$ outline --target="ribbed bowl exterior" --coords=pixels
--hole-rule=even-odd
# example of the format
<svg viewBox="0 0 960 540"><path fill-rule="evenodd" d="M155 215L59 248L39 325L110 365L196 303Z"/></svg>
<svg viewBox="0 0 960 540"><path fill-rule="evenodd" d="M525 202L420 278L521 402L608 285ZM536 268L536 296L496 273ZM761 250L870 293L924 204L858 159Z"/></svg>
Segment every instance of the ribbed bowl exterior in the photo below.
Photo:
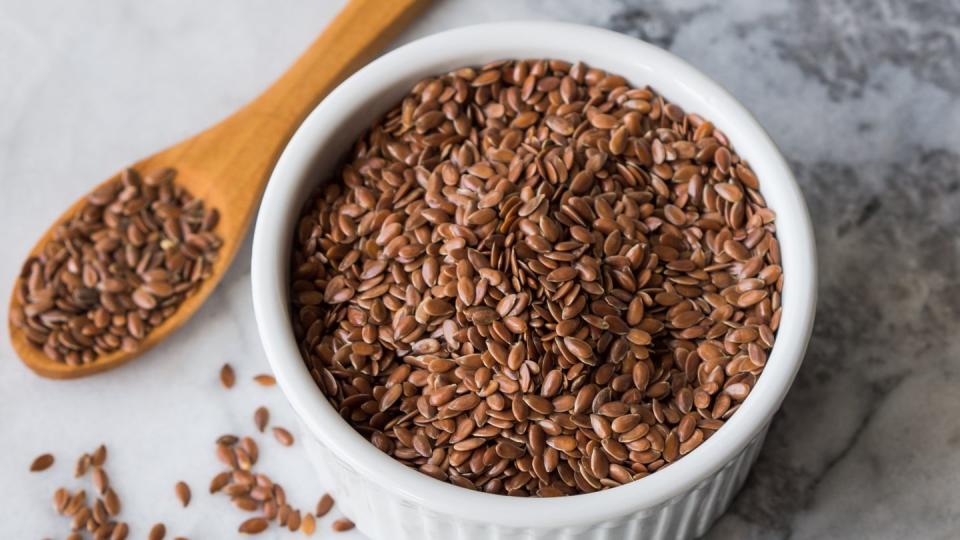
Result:
<svg viewBox="0 0 960 540"><path fill-rule="evenodd" d="M487 522L468 521L453 515L439 513L405 498L360 475L325 447L305 429L300 427L310 461L319 474L332 483L338 507L355 522L360 531L375 540L679 540L701 537L726 509L743 483L761 448L766 434L766 428L745 446L743 450L713 475L703 480L692 489L655 507L643 508L617 518L557 528L520 528L497 525L495 515Z"/></svg>

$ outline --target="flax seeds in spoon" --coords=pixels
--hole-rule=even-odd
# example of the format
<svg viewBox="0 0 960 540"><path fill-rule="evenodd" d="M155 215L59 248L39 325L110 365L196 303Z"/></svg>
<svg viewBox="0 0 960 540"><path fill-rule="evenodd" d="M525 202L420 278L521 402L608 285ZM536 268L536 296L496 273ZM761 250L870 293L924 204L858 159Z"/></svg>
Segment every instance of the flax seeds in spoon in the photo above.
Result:
<svg viewBox="0 0 960 540"><path fill-rule="evenodd" d="M133 351L151 331L174 313L187 296L194 292L211 273L211 266L222 243L214 232L219 216L175 182L175 170L166 168L142 177L133 169L125 169L119 177L88 194L84 205L70 218L58 226L38 257L30 257L24 264L15 288L10 320L13 326L22 330L28 341L52 359L73 366L94 362L99 356L118 350Z"/></svg>

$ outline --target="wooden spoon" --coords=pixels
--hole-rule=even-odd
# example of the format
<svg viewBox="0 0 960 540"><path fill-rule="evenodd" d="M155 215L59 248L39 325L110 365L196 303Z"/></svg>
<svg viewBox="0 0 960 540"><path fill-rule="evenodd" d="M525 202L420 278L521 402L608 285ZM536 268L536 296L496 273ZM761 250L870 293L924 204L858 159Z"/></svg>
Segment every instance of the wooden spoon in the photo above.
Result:
<svg viewBox="0 0 960 540"><path fill-rule="evenodd" d="M231 116L203 132L133 164L133 168L145 173L169 166L177 170L177 181L211 208L219 210L220 220L215 232L224 240L210 277L182 303L173 315L154 329L130 352L120 350L98 357L94 362L73 366L52 360L28 341L22 331L10 324L11 340L15 350L26 365L41 376L57 379L78 378L114 368L136 357L165 338L194 314L223 277L245 236L270 174L281 151L304 118L326 94L374 55L427 4L430 0L351 0L319 37L285 73L261 95ZM75 214L85 201L84 196L63 213L31 250L30 256L38 254L51 237L56 225Z"/></svg>

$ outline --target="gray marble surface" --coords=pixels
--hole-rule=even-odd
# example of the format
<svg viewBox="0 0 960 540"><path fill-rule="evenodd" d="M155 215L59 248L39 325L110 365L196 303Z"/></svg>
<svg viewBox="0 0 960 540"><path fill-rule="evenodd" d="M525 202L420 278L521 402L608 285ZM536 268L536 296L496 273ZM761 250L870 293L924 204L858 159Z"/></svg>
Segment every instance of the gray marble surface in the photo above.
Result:
<svg viewBox="0 0 960 540"><path fill-rule="evenodd" d="M518 1L441 1L396 42L401 43L434 31L485 20L551 18L609 27L671 49L722 83L755 113L792 163L813 214L820 257L820 304L814 336L798 379L772 427L763 454L733 506L708 535L710 539L957 538L960 534L960 425L950 419L960 407L957 328L960 318L960 4L956 0ZM66 204L121 165L203 128L248 100L274 78L326 23L342 2L325 0L168 2L0 0L0 229L6 248L0 267L0 285L8 288L29 245ZM267 370L250 313L248 245L217 292L187 328L133 365L93 379L59 384L34 377L15 359L5 332L0 339L0 416L1 538L65 537L66 523L49 509L49 497L56 485L80 485L72 479L72 457L105 439L111 447L110 470L137 538L155 521L164 520L172 533L198 538L230 538L239 516L225 500L204 495L215 464L210 441L224 431L249 432L253 407L268 403L278 423L293 424L293 416L277 391L254 387L249 376ZM302 471L307 464L299 449L283 449L264 438L263 464L303 507L310 507L322 487ZM242 382L232 393L219 391L215 371L227 359L237 367ZM49 449L60 459L54 469L39 476L25 472L32 456ZM187 511L177 508L172 483L181 477L194 485L195 501Z"/></svg>

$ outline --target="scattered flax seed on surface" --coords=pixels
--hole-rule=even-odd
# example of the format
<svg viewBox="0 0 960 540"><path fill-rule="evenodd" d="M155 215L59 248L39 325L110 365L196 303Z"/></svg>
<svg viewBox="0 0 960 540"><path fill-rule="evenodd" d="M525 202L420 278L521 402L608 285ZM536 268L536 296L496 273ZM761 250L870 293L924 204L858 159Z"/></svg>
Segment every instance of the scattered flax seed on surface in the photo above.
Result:
<svg viewBox="0 0 960 540"><path fill-rule="evenodd" d="M319 500L316 506L315 513L317 518L321 518L325 516L332 509L334 505L334 501L333 497L329 494L324 494Z"/></svg>
<svg viewBox="0 0 960 540"><path fill-rule="evenodd" d="M114 529L110 537L110 540L122 540L126 539L129 533L129 527L125 522L120 522Z"/></svg>
<svg viewBox="0 0 960 540"><path fill-rule="evenodd" d="M187 507L191 499L191 491L188 485L184 481L179 481L175 486L175 493L178 499L183 507Z"/></svg>
<svg viewBox="0 0 960 540"><path fill-rule="evenodd" d="M55 459L53 455L48 453L44 453L36 457L32 462L30 466L30 472L40 472L45 470L51 467L54 463Z"/></svg>
<svg viewBox="0 0 960 540"><path fill-rule="evenodd" d="M222 367L219 375L221 383L225 389L230 389L234 386L235 382L235 373L233 367L229 363L225 363Z"/></svg>
<svg viewBox="0 0 960 540"><path fill-rule="evenodd" d="M229 466L230 470L220 472L211 479L210 493L220 492L230 498L232 504L241 511L258 513L261 517L254 517L243 522L239 529L242 534L259 534L273 523L292 532L300 531L305 535L312 535L316 528L316 517L309 512L296 508L289 503L284 489L280 484L276 483L266 474L256 471L254 467L258 459L259 450L254 438L230 436L229 438L219 437L216 447L216 453L219 459Z"/></svg>
<svg viewBox="0 0 960 540"><path fill-rule="evenodd" d="M212 495L222 489L230 482L231 478L231 471L225 471L220 473L213 477L210 484L209 491Z"/></svg>
<svg viewBox="0 0 960 540"><path fill-rule="evenodd" d="M285 446L291 446L294 442L294 438L292 434L287 430L281 427L274 427L272 431L277 441L281 444Z"/></svg>
<svg viewBox="0 0 960 540"><path fill-rule="evenodd" d="M305 535L309 536L313 534L315 530L316 526L314 515L307 512L303 517L300 527L300 531Z"/></svg>
<svg viewBox="0 0 960 540"><path fill-rule="evenodd" d="M95 362L102 356L114 353L135 351L151 332L170 318L184 301L212 274L212 267L222 242L212 231L218 219L216 210L205 209L203 203L174 181L176 171L162 168L143 177L134 169L126 169L116 177L95 188L65 221L58 223L38 254L25 260L16 284L11 305L10 324L22 332L27 341L54 361L75 367Z"/></svg>
<svg viewBox="0 0 960 540"><path fill-rule="evenodd" d="M93 468L92 478L92 482L98 493L103 495L109 486L109 478L106 472L102 467L97 466Z"/></svg>
<svg viewBox="0 0 960 540"><path fill-rule="evenodd" d="M254 418L255 424L258 430L262 433L265 429L269 421L269 411L266 407L262 406L257 408L254 414Z"/></svg>
<svg viewBox="0 0 960 540"><path fill-rule="evenodd" d="M229 446L237 443L239 439L235 435L229 434L225 434L220 436L217 440L217 444L221 444Z"/></svg>
<svg viewBox="0 0 960 540"><path fill-rule="evenodd" d="M148 536L148 540L163 540L166 534L166 526L162 523L156 523L151 529Z"/></svg>
<svg viewBox="0 0 960 540"><path fill-rule="evenodd" d="M350 520L345 518L341 518L334 521L331 526L333 531L338 532L344 532L353 529L356 525Z"/></svg>
<svg viewBox="0 0 960 540"><path fill-rule="evenodd" d="M107 457L107 449L105 445L101 444L94 452L90 458L91 464L95 466L102 466L105 464Z"/></svg>
<svg viewBox="0 0 960 540"><path fill-rule="evenodd" d="M91 465L92 459L90 455L84 452L78 459L76 463L74 476L78 478L84 475L87 471Z"/></svg>
<svg viewBox="0 0 960 540"><path fill-rule="evenodd" d="M298 530L302 522L301 514L299 510L291 510L288 517L287 522L287 527L289 531L294 532Z"/></svg>
<svg viewBox="0 0 960 540"><path fill-rule="evenodd" d="M243 522L238 528L238 532L246 534L258 534L264 531L268 526L268 521L261 517L256 518L251 518Z"/></svg>
<svg viewBox="0 0 960 540"><path fill-rule="evenodd" d="M277 383L273 375L265 374L259 374L254 377L255 381L262 386L273 386Z"/></svg>
<svg viewBox="0 0 960 540"><path fill-rule="evenodd" d="M55 490L52 497L52 506L57 513L69 519L69 526L73 532L69 537L84 538L84 530L88 532L93 540L125 540L130 532L127 523L115 521L121 509L120 499L112 487L105 466L107 455L106 445L101 445L91 453L84 453L78 458L76 475L80 477L90 471L91 497L85 488L78 488L71 492L64 487L60 487ZM166 529L158 523L150 533L149 539L162 539Z"/></svg>

